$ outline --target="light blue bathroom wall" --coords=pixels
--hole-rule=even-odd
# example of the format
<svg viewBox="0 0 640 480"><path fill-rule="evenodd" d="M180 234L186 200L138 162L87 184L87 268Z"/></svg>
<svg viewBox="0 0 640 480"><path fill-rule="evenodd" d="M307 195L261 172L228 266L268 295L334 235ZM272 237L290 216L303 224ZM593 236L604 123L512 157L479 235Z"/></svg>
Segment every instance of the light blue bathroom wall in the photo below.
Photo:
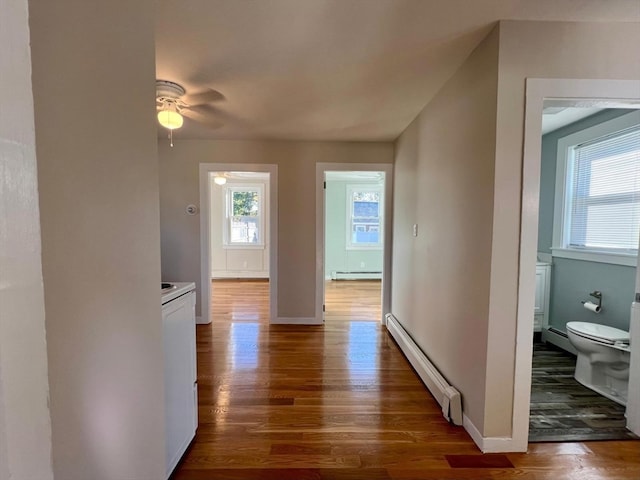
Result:
<svg viewBox="0 0 640 480"><path fill-rule="evenodd" d="M550 325L564 331L567 321L586 321L608 325L625 330L629 329L629 319L630 305L634 298L635 267L624 266L554 257L551 275L550 309L549 320ZM539 223L538 251L542 253L551 253L553 231L554 199L555 191L557 143L560 138L625 114L629 110L609 109L542 136L542 148ZM603 310L598 315L585 309L580 301L595 300L588 294L596 289L603 293Z"/></svg>
<svg viewBox="0 0 640 480"><path fill-rule="evenodd" d="M551 253L553 230L554 204L556 173L557 142L561 138L628 113L628 109L608 109L542 136L541 155L541 167L539 211L538 251L544 253Z"/></svg>
<svg viewBox="0 0 640 480"><path fill-rule="evenodd" d="M567 259L554 257L551 276L550 325L564 331L567 321L579 321L592 322L611 326L628 331L629 327L630 308L634 298L635 268L624 266ZM584 308L580 301L598 301L588 295L595 290L600 290L603 295L603 308L601 312L596 314Z"/></svg>
<svg viewBox="0 0 640 480"><path fill-rule="evenodd" d="M325 276L330 277L332 272L381 272L383 264L383 250L350 250L346 249L347 237L347 185L367 183L362 181L349 181L327 180L325 207L326 207L325 252Z"/></svg>

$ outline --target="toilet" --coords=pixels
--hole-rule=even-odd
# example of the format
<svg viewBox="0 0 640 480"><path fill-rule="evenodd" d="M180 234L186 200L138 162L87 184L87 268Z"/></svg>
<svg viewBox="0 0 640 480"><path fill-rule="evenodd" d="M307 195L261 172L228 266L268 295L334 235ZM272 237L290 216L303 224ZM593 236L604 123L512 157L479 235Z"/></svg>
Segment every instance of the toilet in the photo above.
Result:
<svg viewBox="0 0 640 480"><path fill-rule="evenodd" d="M567 322L566 327L569 340L578 352L574 377L579 383L620 404L626 406L628 388L630 357L630 336L628 332L612 327L586 322Z"/></svg>

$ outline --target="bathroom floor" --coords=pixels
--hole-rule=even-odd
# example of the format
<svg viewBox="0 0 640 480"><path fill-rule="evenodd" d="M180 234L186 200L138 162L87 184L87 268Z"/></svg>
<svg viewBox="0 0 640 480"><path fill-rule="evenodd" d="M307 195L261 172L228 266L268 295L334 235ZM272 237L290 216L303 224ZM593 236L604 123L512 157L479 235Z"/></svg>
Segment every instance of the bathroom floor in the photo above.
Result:
<svg viewBox="0 0 640 480"><path fill-rule="evenodd" d="M624 407L583 386L573 378L576 357L550 344L535 342L534 349L532 371L532 381L529 441L536 442L637 439L637 437L625 428Z"/></svg>

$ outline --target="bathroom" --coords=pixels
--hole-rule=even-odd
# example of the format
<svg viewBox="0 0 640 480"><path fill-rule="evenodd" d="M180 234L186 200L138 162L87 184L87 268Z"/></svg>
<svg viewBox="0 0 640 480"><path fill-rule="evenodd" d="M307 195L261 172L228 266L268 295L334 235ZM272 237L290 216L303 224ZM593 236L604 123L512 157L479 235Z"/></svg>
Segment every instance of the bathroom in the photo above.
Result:
<svg viewBox="0 0 640 480"><path fill-rule="evenodd" d="M578 107L552 101L544 103L538 236L538 273L529 441L562 441L636 438L625 427L626 382L628 377L630 309L634 296L640 225L640 110L599 106L596 102ZM611 328L598 328L613 346L606 349L610 357L606 367L599 361L592 373L589 354L580 355L582 367L576 372L576 341L593 334L595 324ZM609 374L603 382L599 375L604 368Z"/></svg>

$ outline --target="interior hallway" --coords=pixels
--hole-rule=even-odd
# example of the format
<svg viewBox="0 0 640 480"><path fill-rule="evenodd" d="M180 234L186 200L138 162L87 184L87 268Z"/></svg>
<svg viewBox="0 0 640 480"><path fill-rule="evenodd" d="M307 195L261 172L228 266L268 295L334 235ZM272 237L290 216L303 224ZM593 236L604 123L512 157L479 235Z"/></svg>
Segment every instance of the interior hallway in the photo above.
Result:
<svg viewBox="0 0 640 480"><path fill-rule="evenodd" d="M236 479L351 479L477 479L481 478L560 479L585 478L586 470L594 478L637 479L640 468L640 442L608 442L541 444L531 445L529 454L482 455L463 428L450 425L443 418L439 408L380 323L368 320L371 305L350 306L352 321L327 321L324 326L268 326L268 286L267 282L214 282L212 325L198 325L197 336L199 403L199 426L195 441L173 476L173 480ZM344 297L338 303L347 309Z"/></svg>

